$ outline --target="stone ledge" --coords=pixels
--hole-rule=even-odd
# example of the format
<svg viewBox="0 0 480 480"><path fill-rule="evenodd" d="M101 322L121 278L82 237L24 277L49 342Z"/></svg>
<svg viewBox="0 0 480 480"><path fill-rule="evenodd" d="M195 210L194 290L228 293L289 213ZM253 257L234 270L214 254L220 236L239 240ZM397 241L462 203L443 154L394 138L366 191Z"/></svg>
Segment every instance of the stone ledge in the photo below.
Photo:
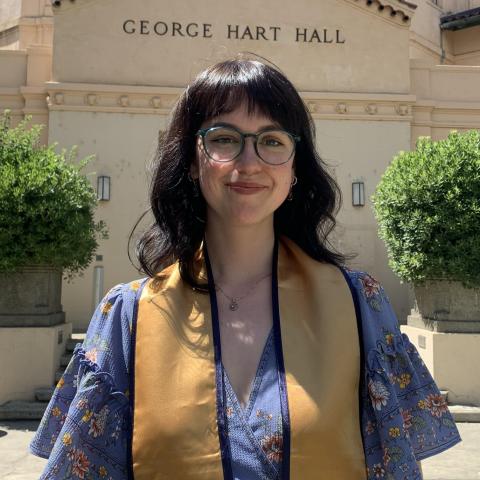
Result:
<svg viewBox="0 0 480 480"><path fill-rule="evenodd" d="M42 418L48 404L47 402L29 401L10 401L0 406L0 420L38 420Z"/></svg>
<svg viewBox="0 0 480 480"><path fill-rule="evenodd" d="M56 313L31 315L0 315L0 328L24 328L49 327L59 325L65 323L65 312L58 312Z"/></svg>
<svg viewBox="0 0 480 480"><path fill-rule="evenodd" d="M480 407L473 406L453 405L449 405L448 407L455 421L457 422L480 423Z"/></svg>

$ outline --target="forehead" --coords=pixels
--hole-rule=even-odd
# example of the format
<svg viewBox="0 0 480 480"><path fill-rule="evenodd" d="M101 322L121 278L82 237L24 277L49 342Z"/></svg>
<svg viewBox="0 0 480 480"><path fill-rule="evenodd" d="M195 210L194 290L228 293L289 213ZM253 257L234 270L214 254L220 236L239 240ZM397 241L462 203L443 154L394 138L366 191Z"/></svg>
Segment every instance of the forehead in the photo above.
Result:
<svg viewBox="0 0 480 480"><path fill-rule="evenodd" d="M208 119L203 122L202 128L213 126L222 123L233 125L241 130L251 132L273 127L281 127L276 121L267 116L258 109L250 111L245 104L241 104L230 112L224 112L214 117Z"/></svg>

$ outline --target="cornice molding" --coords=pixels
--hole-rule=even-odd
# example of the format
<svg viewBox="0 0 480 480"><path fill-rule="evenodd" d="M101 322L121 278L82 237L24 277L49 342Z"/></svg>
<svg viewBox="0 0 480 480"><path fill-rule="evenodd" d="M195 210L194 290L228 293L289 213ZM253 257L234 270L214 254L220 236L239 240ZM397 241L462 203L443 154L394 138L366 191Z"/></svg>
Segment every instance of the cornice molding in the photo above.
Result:
<svg viewBox="0 0 480 480"><path fill-rule="evenodd" d="M172 108L183 91L183 88L163 87L151 87L83 84L73 84L52 82L46 84L48 110L53 111L70 111L166 115L170 114ZM301 95L313 118L318 119L381 121L410 121L412 108L416 99L415 95L403 94L389 94L300 92Z"/></svg>
<svg viewBox="0 0 480 480"><path fill-rule="evenodd" d="M421 59L410 59L410 70L427 70L447 74L452 72L471 73L478 75L480 74L480 65L435 65L428 63Z"/></svg>
<svg viewBox="0 0 480 480"><path fill-rule="evenodd" d="M412 127L423 127L453 129L480 129L480 102L451 102L427 100L420 100L413 106L413 114Z"/></svg>
<svg viewBox="0 0 480 480"><path fill-rule="evenodd" d="M411 19L417 7L416 4L403 0L344 0L351 4L358 6L363 9L371 12L383 19L407 27L409 27L411 23Z"/></svg>
<svg viewBox="0 0 480 480"><path fill-rule="evenodd" d="M15 114L45 114L54 111L121 113L167 116L183 90L182 88L79 84L48 82L45 86L12 88L0 87L0 110L8 108ZM434 128L480 128L480 102L466 102L419 99L413 94L381 94L337 92L313 92L305 91L300 93L314 120L341 120L406 122L414 126L428 126Z"/></svg>

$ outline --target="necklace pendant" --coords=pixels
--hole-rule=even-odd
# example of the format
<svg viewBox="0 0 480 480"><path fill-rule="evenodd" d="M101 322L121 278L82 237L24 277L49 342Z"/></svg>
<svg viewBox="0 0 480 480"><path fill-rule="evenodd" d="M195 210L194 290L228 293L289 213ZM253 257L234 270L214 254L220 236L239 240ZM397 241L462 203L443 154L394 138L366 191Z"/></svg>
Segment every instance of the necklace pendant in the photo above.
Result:
<svg viewBox="0 0 480 480"><path fill-rule="evenodd" d="M231 311L235 311L238 310L238 302L237 304L236 300L232 300L229 307Z"/></svg>

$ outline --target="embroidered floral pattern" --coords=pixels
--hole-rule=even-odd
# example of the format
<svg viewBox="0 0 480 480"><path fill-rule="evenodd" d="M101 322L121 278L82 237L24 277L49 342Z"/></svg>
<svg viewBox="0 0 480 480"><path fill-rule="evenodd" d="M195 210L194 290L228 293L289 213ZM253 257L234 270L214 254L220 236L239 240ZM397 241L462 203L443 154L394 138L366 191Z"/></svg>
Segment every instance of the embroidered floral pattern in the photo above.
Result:
<svg viewBox="0 0 480 480"><path fill-rule="evenodd" d="M374 464L373 469L373 478L382 478L385 476L385 472L386 473L381 464Z"/></svg>
<svg viewBox="0 0 480 480"><path fill-rule="evenodd" d="M280 463L283 457L283 437L280 432L273 433L275 434L265 436L261 441L261 445L269 460L276 463Z"/></svg>
<svg viewBox="0 0 480 480"><path fill-rule="evenodd" d="M62 440L63 444L67 446L71 445L72 441L72 437L70 433L69 434L68 432L63 435Z"/></svg>
<svg viewBox="0 0 480 480"><path fill-rule="evenodd" d="M409 385L409 384L411 380L411 375L408 373L402 373L400 376L396 377L396 379L399 385L402 389Z"/></svg>
<svg viewBox="0 0 480 480"><path fill-rule="evenodd" d="M78 449L73 448L68 452L67 457L71 463L71 471L72 475L78 478L84 480L85 476L89 471L90 462L84 452Z"/></svg>
<svg viewBox="0 0 480 480"><path fill-rule="evenodd" d="M447 406L418 352L406 335L401 333L397 321L382 287L370 276L362 272L352 272L350 277L364 300L361 304L361 312L365 338L364 346L368 363L366 372L367 380L362 396L366 404L370 403L364 414L366 425L364 437L368 480L381 478L419 480L422 478L416 463L417 458L425 458L452 446L460 440L458 433ZM377 336L370 335L369 328L378 328Z"/></svg>
<svg viewBox="0 0 480 480"><path fill-rule="evenodd" d="M370 420L368 420L365 428L365 432L369 435L376 431L376 427L375 423Z"/></svg>
<svg viewBox="0 0 480 480"><path fill-rule="evenodd" d="M105 358L120 360L123 356L123 350L114 350L114 345L121 345L122 327L120 320L121 308L112 308L118 302L126 302L121 289L115 286L107 295L93 318L83 345L77 345L72 358L57 386L31 446L32 452L47 458L54 448L56 453L49 458L55 458L55 462L49 461L40 480L52 479L59 480L74 479L91 480L99 478L107 480L123 480L127 479L126 448L129 428L128 421L128 399L121 392L128 389L128 378L112 377L113 371L106 375L100 372L106 368ZM101 330L104 325L111 329L108 336ZM109 392L117 390L116 383L119 390L113 398ZM133 306L133 296L130 296L130 305ZM134 295L136 290L129 288Z"/></svg>
<svg viewBox="0 0 480 480"><path fill-rule="evenodd" d="M385 407L390 396L390 394L388 390L381 382L377 381L374 382L370 380L368 387L371 400L373 405L377 410L381 410L384 405Z"/></svg>
<svg viewBox="0 0 480 480"><path fill-rule="evenodd" d="M438 418L442 417L448 410L447 404L444 398L441 394L429 394L425 400L425 404L428 409L432 415Z"/></svg>
<svg viewBox="0 0 480 480"><path fill-rule="evenodd" d="M260 441L261 446L267 457L271 461L278 464L283 460L283 446L282 423L281 415L275 415L270 412L266 412L259 408L256 412L256 416L262 424L264 433Z"/></svg>
<svg viewBox="0 0 480 480"><path fill-rule="evenodd" d="M109 411L108 407L104 406L99 413L93 415L93 417L90 422L90 427L87 433L96 438L103 434L105 429L105 425Z"/></svg>
<svg viewBox="0 0 480 480"><path fill-rule="evenodd" d="M363 274L360 278L360 280L362 287L362 293L369 306L376 311L381 311L382 302L388 301L379 282L378 282L371 276L367 274Z"/></svg>
<svg viewBox="0 0 480 480"><path fill-rule="evenodd" d="M133 291L137 291L140 288L141 284L139 281L134 281L130 283L130 287Z"/></svg>
<svg viewBox="0 0 480 480"><path fill-rule="evenodd" d="M85 357L86 358L92 362L94 362L94 364L97 360L97 350L96 348L92 348L92 349L86 352Z"/></svg>
<svg viewBox="0 0 480 480"><path fill-rule="evenodd" d="M101 310L102 314L106 315L107 314L109 313L113 305L109 302L107 301L102 305Z"/></svg>

